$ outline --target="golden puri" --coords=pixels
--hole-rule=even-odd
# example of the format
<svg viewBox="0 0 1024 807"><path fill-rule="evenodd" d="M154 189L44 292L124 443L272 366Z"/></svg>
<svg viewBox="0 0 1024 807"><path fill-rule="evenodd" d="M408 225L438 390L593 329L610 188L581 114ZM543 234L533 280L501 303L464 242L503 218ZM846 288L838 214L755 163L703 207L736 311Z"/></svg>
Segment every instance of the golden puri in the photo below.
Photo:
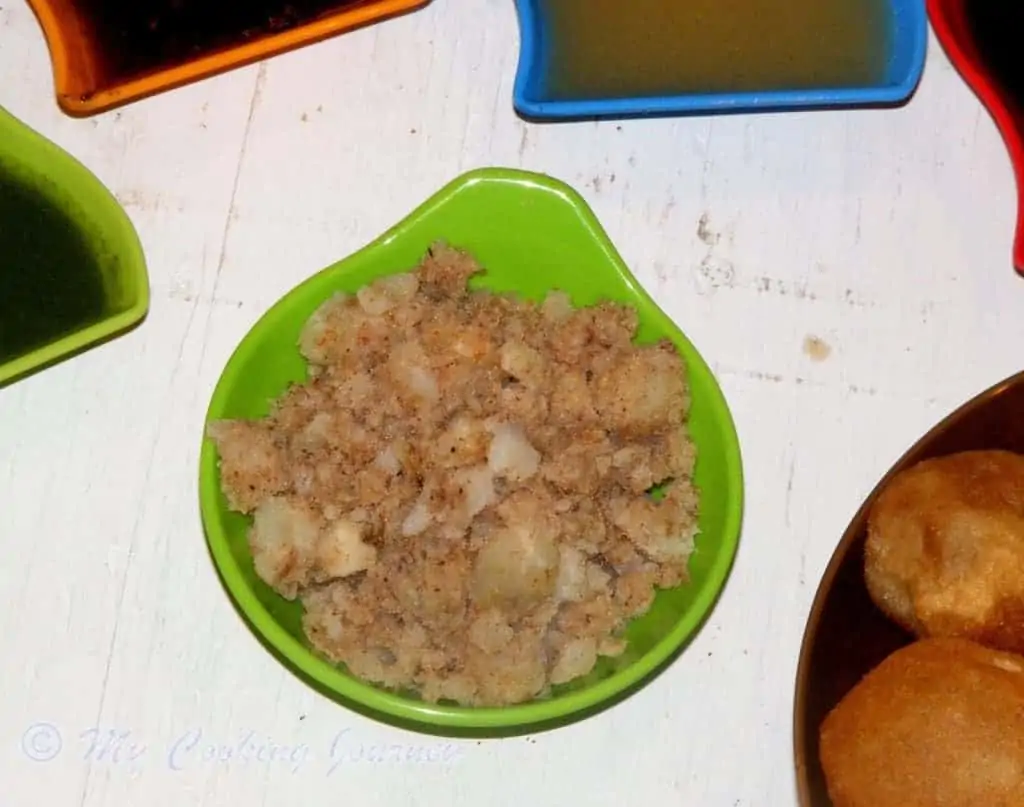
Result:
<svg viewBox="0 0 1024 807"><path fill-rule="evenodd" d="M1024 803L1024 657L993 650L961 638L922 639L893 653L855 686L827 717L820 731L820 758L833 807L1019 807Z"/></svg>
<svg viewBox="0 0 1024 807"><path fill-rule="evenodd" d="M872 599L889 617L919 637L956 636L969 638L991 647L1024 653L1024 457L1006 451L971 451L924 461L896 476L879 497L870 515L865 555L865 580Z"/></svg>

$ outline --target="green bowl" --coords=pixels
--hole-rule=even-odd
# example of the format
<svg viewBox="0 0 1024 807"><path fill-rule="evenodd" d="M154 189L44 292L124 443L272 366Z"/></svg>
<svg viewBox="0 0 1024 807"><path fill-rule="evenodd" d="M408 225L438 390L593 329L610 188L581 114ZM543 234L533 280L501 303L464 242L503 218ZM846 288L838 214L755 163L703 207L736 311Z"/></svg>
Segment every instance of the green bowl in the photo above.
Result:
<svg viewBox="0 0 1024 807"><path fill-rule="evenodd" d="M102 318L55 339L0 362L0 385L16 380L106 340L132 327L144 318L149 306L149 285L143 249L130 219L112 194L89 170L63 150L28 127L0 107L0 173L43 197L66 217L83 238L102 275L106 312ZM17 271L17 267L5 266L0 254L0 271ZM5 293L0 279L0 294Z"/></svg>
<svg viewBox="0 0 1024 807"><path fill-rule="evenodd" d="M589 305L605 298L637 307L641 342L666 337L678 347L687 365L692 397L690 428L699 453L694 478L701 492L700 531L690 563L691 580L686 586L660 592L649 612L631 623L626 632L627 650L617 659L601 659L592 674L557 688L549 698L504 708L474 708L428 703L361 682L310 650L301 630L301 606L278 596L255 576L245 535L250 519L229 511L219 485L216 449L207 438L202 442L200 476L201 511L212 558L241 613L275 654L321 691L370 716L414 729L485 736L568 722L620 700L647 680L679 651L707 616L727 578L737 547L743 507L741 456L734 425L723 395L704 359L631 275L588 206L574 190L546 176L512 170L487 169L470 172L452 182L375 242L305 281L273 306L246 336L229 361L213 395L206 419L261 417L267 413L269 401L306 376L306 366L296 347L301 327L317 307L337 290L352 292L376 278L415 267L433 241L441 239L471 252L487 270L478 285L539 300L551 288L568 292L576 305Z"/></svg>

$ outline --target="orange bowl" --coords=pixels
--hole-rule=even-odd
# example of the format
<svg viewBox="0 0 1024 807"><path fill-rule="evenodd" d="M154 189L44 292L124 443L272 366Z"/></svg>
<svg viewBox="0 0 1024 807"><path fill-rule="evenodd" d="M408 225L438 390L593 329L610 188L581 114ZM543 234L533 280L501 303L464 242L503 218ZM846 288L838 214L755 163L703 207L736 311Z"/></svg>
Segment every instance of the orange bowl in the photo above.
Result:
<svg viewBox="0 0 1024 807"><path fill-rule="evenodd" d="M27 0L41 26L50 52L58 105L68 115L84 117L288 51L426 5L430 0L295 0L279 3L237 3L184 0L166 3L168 10L151 9L142 1L118 3L89 0ZM260 20L252 17L261 6L269 10ZM191 3L200 9L190 20Z"/></svg>

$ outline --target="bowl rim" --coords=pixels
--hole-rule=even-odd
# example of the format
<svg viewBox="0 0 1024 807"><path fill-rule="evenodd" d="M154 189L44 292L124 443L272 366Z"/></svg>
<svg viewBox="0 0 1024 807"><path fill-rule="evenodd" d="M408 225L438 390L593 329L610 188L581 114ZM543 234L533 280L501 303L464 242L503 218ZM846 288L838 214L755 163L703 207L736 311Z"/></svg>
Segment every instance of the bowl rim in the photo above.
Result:
<svg viewBox="0 0 1024 807"><path fill-rule="evenodd" d="M818 807L812 803L807 777L807 757L808 739L805 729L811 658L826 603L833 588L835 579L862 533L866 517L877 498L897 474L916 463L924 450L936 439L948 431L970 414L987 405L995 398L1009 388L1024 384L1024 370L1004 378L964 401L939 420L905 450L871 489L851 518L833 552L826 568L819 581L803 631L795 680L792 726L793 746L798 800L801 807Z"/></svg>
<svg viewBox="0 0 1024 807"><path fill-rule="evenodd" d="M1012 256L1015 271L1024 277L1024 132L1021 128L1024 123L1024 109L1020 121L1014 113L1009 100L982 59L970 52L974 47L968 48L957 33L958 27L962 20L949 11L951 4L948 0L927 0L928 15L939 44L967 86L976 96L993 120L1002 138L1012 165L1017 193L1017 206ZM962 8L964 3L958 2L957 7Z"/></svg>
<svg viewBox="0 0 1024 807"><path fill-rule="evenodd" d="M10 162L23 166L31 173L40 173L40 166L50 166L56 173L70 176L70 184L88 189L90 196L103 207L96 217L110 222L115 234L116 250L120 258L118 273L129 280L134 293L129 305L89 325L76 329L64 336L0 363L0 388L71 357L129 330L146 316L150 302L148 266L140 239L131 219L113 194L96 175L75 157L0 106L0 133L6 134L4 151L17 150Z"/></svg>
<svg viewBox="0 0 1024 807"><path fill-rule="evenodd" d="M326 273L343 275L347 264L400 238L404 230L431 216L432 212L460 192L478 183L512 183L526 193L549 192L569 204L623 278L634 283L633 294L651 304L681 338L689 374L701 373L709 382L709 407L725 449L721 457L729 490L724 524L716 538L720 549L689 609L650 651L626 668L586 688L549 699L504 707L479 708L430 704L413 700L352 677L314 654L277 623L247 583L230 548L219 515L215 451L204 433L200 454L200 507L206 539L220 577L250 627L282 656L289 667L347 703L371 710L375 715L425 728L505 730L568 721L604 704L609 704L636 686L649 681L690 640L713 609L731 571L740 539L744 498L742 460L738 436L729 405L713 373L690 342L634 279L585 200L567 184L542 174L507 168L480 168L465 173L447 184L373 242L306 279L285 294L252 326L231 355L211 397L203 426L218 415L246 356L250 353L254 333L265 327L294 294Z"/></svg>
<svg viewBox="0 0 1024 807"><path fill-rule="evenodd" d="M527 119L556 121L601 118L626 118L656 116L871 107L900 105L913 94L923 74L928 44L928 23L924 0L907 0L907 51L909 55L908 69L898 80L851 87L731 92L687 93L667 95L614 97L587 99L540 99L531 91L542 68L543 55L536 32L540 24L538 0L515 0L520 34L519 58L513 87L513 105L517 113Z"/></svg>
<svg viewBox="0 0 1024 807"><path fill-rule="evenodd" d="M415 10L428 4L432 0L372 0L350 8L342 8L325 17L314 19L285 31L263 35L250 42L182 61L135 78L115 81L86 93L73 92L75 74L70 53L69 35L65 29L67 14L59 0L27 0L38 21L47 45L59 108L70 117L87 117L262 60L368 25Z"/></svg>

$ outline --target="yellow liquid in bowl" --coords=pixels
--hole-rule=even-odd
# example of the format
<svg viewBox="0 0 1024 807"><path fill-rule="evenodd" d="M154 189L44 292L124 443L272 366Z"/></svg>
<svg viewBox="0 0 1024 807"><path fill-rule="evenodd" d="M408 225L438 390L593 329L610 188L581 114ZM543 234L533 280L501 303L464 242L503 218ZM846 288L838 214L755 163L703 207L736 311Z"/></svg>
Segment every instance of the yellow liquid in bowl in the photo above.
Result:
<svg viewBox="0 0 1024 807"><path fill-rule="evenodd" d="M544 0L541 5L548 70L545 79L546 96L556 99L573 99L671 95L686 93L743 92L819 88L836 88L877 84L884 78L889 50L891 12L888 0Z"/></svg>

